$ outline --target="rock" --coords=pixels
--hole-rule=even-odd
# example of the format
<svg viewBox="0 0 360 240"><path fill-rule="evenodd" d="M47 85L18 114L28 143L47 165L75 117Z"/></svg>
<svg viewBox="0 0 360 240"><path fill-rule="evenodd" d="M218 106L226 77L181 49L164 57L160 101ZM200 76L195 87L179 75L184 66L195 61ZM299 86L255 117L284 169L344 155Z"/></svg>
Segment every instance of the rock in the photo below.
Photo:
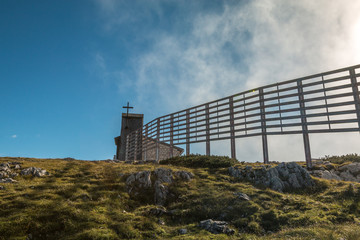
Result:
<svg viewBox="0 0 360 240"><path fill-rule="evenodd" d="M167 183L172 183L173 180L172 171L171 169L161 168L159 168L155 170L154 173L156 176L158 181L160 181L162 183L166 182Z"/></svg>
<svg viewBox="0 0 360 240"><path fill-rule="evenodd" d="M155 183L155 188L154 201L156 205L164 205L166 201L168 193L169 193L168 187L163 185L160 180L157 180Z"/></svg>
<svg viewBox="0 0 360 240"><path fill-rule="evenodd" d="M8 164L13 165L21 165L23 163L21 162L8 162Z"/></svg>
<svg viewBox="0 0 360 240"><path fill-rule="evenodd" d="M235 196L237 196L237 198L241 200L250 201L251 200L249 196L246 194L240 192L238 193L234 193Z"/></svg>
<svg viewBox="0 0 360 240"><path fill-rule="evenodd" d="M6 188L5 187L0 185L0 190L5 190Z"/></svg>
<svg viewBox="0 0 360 240"><path fill-rule="evenodd" d="M12 178L19 176L19 174L17 173L11 173L10 176Z"/></svg>
<svg viewBox="0 0 360 240"><path fill-rule="evenodd" d="M177 171L173 174L177 177L185 181L190 181L194 176L194 174L190 172L184 171Z"/></svg>
<svg viewBox="0 0 360 240"><path fill-rule="evenodd" d="M0 165L0 171L9 172L10 170L10 165L7 163L3 163L1 164Z"/></svg>
<svg viewBox="0 0 360 240"><path fill-rule="evenodd" d="M324 170L313 170L311 173L310 171L311 175L312 175L319 178L322 178L330 180L334 179L335 180L341 180L341 179L335 172L326 170L322 171Z"/></svg>
<svg viewBox="0 0 360 240"><path fill-rule="evenodd" d="M165 209L159 208L153 208L149 210L149 213L152 215L157 216L161 216L167 214L167 211Z"/></svg>
<svg viewBox="0 0 360 240"><path fill-rule="evenodd" d="M149 171L140 171L142 172L135 173L131 175L127 178L126 183L128 190L129 194L130 193L134 190L132 189L150 188L152 185L151 178L151 172Z"/></svg>
<svg viewBox="0 0 360 240"><path fill-rule="evenodd" d="M14 169L21 169L21 166L17 164L17 165L14 166Z"/></svg>
<svg viewBox="0 0 360 240"><path fill-rule="evenodd" d="M47 171L40 168L32 167L28 167L30 168L23 169L20 174L23 175L30 175L38 177L43 177L41 176L49 175L49 171L48 173Z"/></svg>
<svg viewBox="0 0 360 240"><path fill-rule="evenodd" d="M180 232L178 233L182 235L187 234L187 229L181 229L178 231Z"/></svg>
<svg viewBox="0 0 360 240"><path fill-rule="evenodd" d="M159 225L165 225L165 222L163 220L159 219L158 222Z"/></svg>
<svg viewBox="0 0 360 240"><path fill-rule="evenodd" d="M165 204L170 193L169 190L169 185L174 184L174 179L173 172L171 169L162 168L158 168L152 172L148 171L144 171L132 174L126 179L126 186L130 195L134 196L147 192L148 195L150 191L143 191L146 190L153 190L154 198L154 203L161 206ZM177 171L174 173L177 178L182 180L189 181L194 176L192 173L184 171Z"/></svg>
<svg viewBox="0 0 360 240"><path fill-rule="evenodd" d="M355 181L356 183L357 179L349 172L351 171L347 170L340 173L340 178L345 181Z"/></svg>
<svg viewBox="0 0 360 240"><path fill-rule="evenodd" d="M5 178L9 177L8 176L8 173L4 171L1 171L0 174L0 179Z"/></svg>
<svg viewBox="0 0 360 240"><path fill-rule="evenodd" d="M282 192L291 189L295 189L311 187L315 184L308 172L298 164L294 162L288 163L282 163L274 167L267 168L263 167L259 169L254 169L248 165L244 168L230 167L229 170L229 174L234 177L252 182L256 184L263 185L272 189L276 191Z"/></svg>
<svg viewBox="0 0 360 240"><path fill-rule="evenodd" d="M351 174L356 176L357 175L360 173L360 163L356 162L354 163L353 163L339 167L338 170L342 172L345 171L349 171Z"/></svg>
<svg viewBox="0 0 360 240"><path fill-rule="evenodd" d="M236 232L232 229L228 228L228 223L224 221L215 221L211 219L206 219L208 220L204 220L199 223L199 227L200 227L212 233L217 234L224 233L230 235L234 234Z"/></svg>
<svg viewBox="0 0 360 240"><path fill-rule="evenodd" d="M11 178L3 178L5 179L0 179L0 183L16 183L19 182Z"/></svg>

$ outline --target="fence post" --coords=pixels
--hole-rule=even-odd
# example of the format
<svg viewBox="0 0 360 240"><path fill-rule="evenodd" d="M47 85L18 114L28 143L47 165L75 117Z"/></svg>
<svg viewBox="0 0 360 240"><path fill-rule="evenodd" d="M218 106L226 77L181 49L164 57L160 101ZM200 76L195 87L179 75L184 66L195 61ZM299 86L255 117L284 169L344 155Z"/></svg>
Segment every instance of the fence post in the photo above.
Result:
<svg viewBox="0 0 360 240"><path fill-rule="evenodd" d="M170 146L169 151L170 149L169 157L172 158L173 156L173 117L174 119L173 113L170 117Z"/></svg>
<svg viewBox="0 0 360 240"><path fill-rule="evenodd" d="M259 88L260 109L261 115L261 122L262 136L263 154L264 163L267 164L269 163L268 146L267 140L266 125L266 119L265 106L264 101L263 88Z"/></svg>
<svg viewBox="0 0 360 240"><path fill-rule="evenodd" d="M301 80L298 80L297 82L299 103L300 107L301 120L302 126L302 130L304 145L305 154L306 162L308 168L312 168L311 152L310 148L310 144L309 139L307 122L306 115L304 99L302 84Z"/></svg>
<svg viewBox="0 0 360 240"><path fill-rule="evenodd" d="M186 110L186 155L189 156L190 154L190 145L189 140L190 142L190 136L189 132L190 128L190 119L188 118L190 118L189 114L190 116L190 111L188 110Z"/></svg>
<svg viewBox="0 0 360 240"><path fill-rule="evenodd" d="M127 161L129 156L128 155L129 141L129 133L126 137L125 150L125 161Z"/></svg>
<svg viewBox="0 0 360 240"><path fill-rule="evenodd" d="M134 146L134 160L138 160L139 159L135 159L137 158L138 144L138 138L137 140L138 136L138 130L135 131Z"/></svg>
<svg viewBox="0 0 360 240"><path fill-rule="evenodd" d="M158 118L157 121L157 131L156 146L156 161L159 162L159 149L160 133L160 118Z"/></svg>
<svg viewBox="0 0 360 240"><path fill-rule="evenodd" d="M206 127L206 155L209 156L210 156L210 132L209 127L210 123L209 108L209 104L206 104L205 107L205 111Z"/></svg>
<svg viewBox="0 0 360 240"><path fill-rule="evenodd" d="M233 97L230 97L229 99L229 103L230 121L230 136L231 154L231 158L236 159L236 152L235 135L234 117L234 110L233 101Z"/></svg>
<svg viewBox="0 0 360 240"><path fill-rule="evenodd" d="M358 126L360 129L360 103L359 90L357 81L355 71L355 69L353 68L350 69L350 73L352 88L354 97L355 105L356 113L357 111Z"/></svg>
<svg viewBox="0 0 360 240"><path fill-rule="evenodd" d="M147 161L147 150L148 134L148 125L145 125L145 133L143 139L144 137L144 145L143 143L144 151L144 160Z"/></svg>

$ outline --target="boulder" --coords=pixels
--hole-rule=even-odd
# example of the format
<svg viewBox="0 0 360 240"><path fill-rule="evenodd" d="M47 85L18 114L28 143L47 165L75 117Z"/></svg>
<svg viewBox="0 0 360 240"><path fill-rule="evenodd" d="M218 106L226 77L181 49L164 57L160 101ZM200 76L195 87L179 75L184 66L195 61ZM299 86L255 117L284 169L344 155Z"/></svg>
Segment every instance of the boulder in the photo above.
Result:
<svg viewBox="0 0 360 240"><path fill-rule="evenodd" d="M234 230L229 228L228 225L228 223L224 221L215 221L211 219L206 219L208 220L204 220L199 223L199 227L204 229L214 234L219 234L224 233L228 235L232 235L236 232Z"/></svg>
<svg viewBox="0 0 360 240"><path fill-rule="evenodd" d="M349 171L352 175L357 176L360 172L360 163L356 162L354 163L349 164L339 167L338 169L339 171L344 172Z"/></svg>
<svg viewBox="0 0 360 240"><path fill-rule="evenodd" d="M310 172L310 174L316 177L321 178L327 179L330 180L334 179L335 180L342 180L334 171L322 170L314 170Z"/></svg>
<svg viewBox="0 0 360 240"><path fill-rule="evenodd" d="M178 231L180 232L178 233L182 235L187 234L187 229L181 229Z"/></svg>
<svg viewBox="0 0 360 240"><path fill-rule="evenodd" d="M287 190L311 187L315 184L308 172L298 164L294 162L288 163L282 163L274 167L269 167L263 166L258 169L254 169L250 166L246 166L245 168L231 167L229 169L229 174L234 177L252 182L259 185L263 185L272 189L276 191L282 192Z"/></svg>
<svg viewBox="0 0 360 240"><path fill-rule="evenodd" d="M357 178L352 175L350 171L351 170L345 170L347 171L342 171L340 174L340 178L345 181L355 181L356 183L357 179Z"/></svg>
<svg viewBox="0 0 360 240"><path fill-rule="evenodd" d="M11 178L3 178L5 179L0 179L0 183L16 183L19 182Z"/></svg>
<svg viewBox="0 0 360 240"><path fill-rule="evenodd" d="M176 171L174 174L176 177L181 179L185 181L190 181L194 176L194 174L190 172L184 171Z"/></svg>
<svg viewBox="0 0 360 240"><path fill-rule="evenodd" d="M23 175L30 175L38 177L40 177L44 176L49 175L49 171L48 173L47 171L40 168L32 167L28 167L30 168L23 169L20 174Z"/></svg>
<svg viewBox="0 0 360 240"><path fill-rule="evenodd" d="M153 171L145 171L139 172L132 174L127 178L126 183L127 188L128 192L131 196L135 196L149 191L143 191L145 190L151 190L154 195L154 203L161 206L165 204L170 193L169 190L169 185L174 183L174 176L180 180L189 181L194 176L192 173L184 171L177 171L173 173L172 169L163 168L159 168Z"/></svg>
<svg viewBox="0 0 360 240"><path fill-rule="evenodd" d="M149 214L156 216L161 216L167 214L167 211L165 209L161 208L156 207L158 208L153 208L149 210Z"/></svg>
<svg viewBox="0 0 360 240"><path fill-rule="evenodd" d="M0 185L0 190L5 190L6 188L5 187Z"/></svg>
<svg viewBox="0 0 360 240"><path fill-rule="evenodd" d="M10 165L7 163L1 163L0 166L0 171L7 172L11 171L10 170Z"/></svg>
<svg viewBox="0 0 360 240"><path fill-rule="evenodd" d="M133 194L136 195L143 191L144 189L148 189L151 188L152 184L151 177L151 172L149 171L142 171L130 175L127 179L126 181L126 185L129 194Z"/></svg>
<svg viewBox="0 0 360 240"><path fill-rule="evenodd" d="M160 205L160 206L165 204L169 191L167 186L163 185L161 181L159 180L157 180L154 185L155 191L154 198L154 202L156 205Z"/></svg>
<svg viewBox="0 0 360 240"><path fill-rule="evenodd" d="M0 179L5 178L9 177L8 176L8 172L4 171L0 171Z"/></svg>
<svg viewBox="0 0 360 240"><path fill-rule="evenodd" d="M249 196L246 194L240 192L238 193L234 193L235 197L236 195L238 199L246 201L250 201L251 200Z"/></svg>
<svg viewBox="0 0 360 240"><path fill-rule="evenodd" d="M164 183L164 182L168 183L172 183L173 180L172 171L171 169L161 168L159 168L155 170L154 173L157 178L157 181L161 182L159 183Z"/></svg>

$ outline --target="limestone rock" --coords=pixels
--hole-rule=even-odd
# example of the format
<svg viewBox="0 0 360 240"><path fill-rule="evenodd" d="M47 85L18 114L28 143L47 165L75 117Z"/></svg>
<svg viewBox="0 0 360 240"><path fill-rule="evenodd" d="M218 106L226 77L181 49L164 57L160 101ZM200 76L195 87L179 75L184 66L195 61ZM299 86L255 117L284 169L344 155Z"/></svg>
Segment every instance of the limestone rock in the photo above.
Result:
<svg viewBox="0 0 360 240"><path fill-rule="evenodd" d="M200 227L210 232L215 234L219 234L224 233L230 235L234 234L236 232L232 229L228 228L228 223L224 221L215 221L211 219L206 219L208 220L204 220L199 223L199 227Z"/></svg>
<svg viewBox="0 0 360 240"><path fill-rule="evenodd" d="M256 184L263 185L272 189L276 191L282 192L291 189L296 189L310 187L314 186L314 182L309 174L306 170L296 163L292 162L288 163L282 163L274 167L268 168L265 166L259 169L254 169L250 166L246 166L246 167L242 169L235 167L229 167L229 174L234 177L252 182Z"/></svg>
<svg viewBox="0 0 360 240"><path fill-rule="evenodd" d="M129 194L134 195L142 194L145 189L153 191L154 197L154 203L161 206L165 204L169 195L169 185L174 184L174 178L172 169L162 168L158 168L152 172L150 171L143 171L132 174L126 179L126 184ZM192 173L184 171L176 171L174 174L178 179L186 181L190 181L194 176Z"/></svg>
<svg viewBox="0 0 360 240"><path fill-rule="evenodd" d="M322 170L315 170L311 172L312 175L319 178L322 178L330 180L334 179L335 180L341 180L341 178L335 173L337 172L325 170L324 171Z"/></svg>
<svg viewBox="0 0 360 240"><path fill-rule="evenodd" d="M18 176L20 174L16 173L10 173L10 177L13 178Z"/></svg>
<svg viewBox="0 0 360 240"><path fill-rule="evenodd" d="M250 201L251 200L249 196L246 194L240 192L238 193L234 193L235 196L237 196L237 198L241 200Z"/></svg>
<svg viewBox="0 0 360 240"><path fill-rule="evenodd" d="M41 176L49 175L49 171L48 173L47 171L40 168L33 167L29 167L29 168L24 169L21 171L21 175L30 175L38 177L43 177Z"/></svg>
<svg viewBox="0 0 360 240"><path fill-rule="evenodd" d="M8 173L5 171L0 171L0 179L5 178L9 177L8 176Z"/></svg>
<svg viewBox="0 0 360 240"><path fill-rule="evenodd" d="M153 208L149 210L149 214L156 216L161 216L167 214L167 211L165 209L161 208L156 207L158 208Z"/></svg>
<svg viewBox="0 0 360 240"><path fill-rule="evenodd" d="M185 181L190 181L194 176L194 174L190 172L184 171L177 171L173 174L177 177Z"/></svg>
<svg viewBox="0 0 360 240"><path fill-rule="evenodd" d="M178 231L180 232L178 233L182 235L187 234L187 229L181 229Z"/></svg>
<svg viewBox="0 0 360 240"><path fill-rule="evenodd" d="M136 189L140 190L145 188L149 188L152 186L151 177L151 172L149 171L140 171L142 172L135 173L129 176L126 181L126 185L129 193L132 193L133 190Z"/></svg>
<svg viewBox="0 0 360 240"><path fill-rule="evenodd" d="M164 205L166 201L168 193L169 193L168 187L163 185L161 181L159 180L157 180L154 185L155 188L154 201L156 205Z"/></svg>
<svg viewBox="0 0 360 240"><path fill-rule="evenodd" d="M7 172L11 171L10 170L10 165L7 163L4 163L0 164L0 171Z"/></svg>
<svg viewBox="0 0 360 240"><path fill-rule="evenodd" d="M358 176L356 175L360 174L360 163L356 162L354 163L353 163L339 167L339 171L344 172L344 171L348 171L353 175Z"/></svg>
<svg viewBox="0 0 360 240"><path fill-rule="evenodd" d="M355 182L357 181L356 177L355 177L351 174L350 170L347 169L347 170L340 173L340 178L345 181L355 181Z"/></svg>
<svg viewBox="0 0 360 240"><path fill-rule="evenodd" d="M5 179L0 179L0 183L16 183L19 182L11 178L3 178Z"/></svg>
<svg viewBox="0 0 360 240"><path fill-rule="evenodd" d="M173 180L172 171L171 169L161 168L159 168L155 170L154 173L157 178L157 180L161 182L161 183L165 182L168 183L172 183Z"/></svg>

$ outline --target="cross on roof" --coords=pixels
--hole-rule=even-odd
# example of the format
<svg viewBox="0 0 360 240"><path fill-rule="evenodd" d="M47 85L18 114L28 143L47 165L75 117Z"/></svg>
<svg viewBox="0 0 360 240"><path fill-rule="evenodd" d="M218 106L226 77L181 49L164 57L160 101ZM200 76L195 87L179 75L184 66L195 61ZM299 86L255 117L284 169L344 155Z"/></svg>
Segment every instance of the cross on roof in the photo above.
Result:
<svg viewBox="0 0 360 240"><path fill-rule="evenodd" d="M127 102L127 106L124 106L122 107L127 109L127 113L126 117L128 117L129 109L133 109L134 108L129 106L129 102Z"/></svg>

